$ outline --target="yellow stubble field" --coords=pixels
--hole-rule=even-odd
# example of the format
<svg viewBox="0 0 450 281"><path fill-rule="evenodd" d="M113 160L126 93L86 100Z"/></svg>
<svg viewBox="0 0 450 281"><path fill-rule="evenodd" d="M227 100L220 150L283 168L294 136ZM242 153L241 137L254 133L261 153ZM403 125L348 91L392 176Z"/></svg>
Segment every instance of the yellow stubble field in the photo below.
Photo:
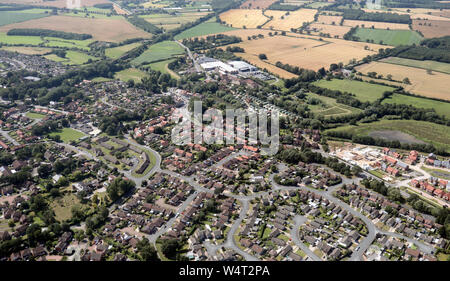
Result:
<svg viewBox="0 0 450 281"><path fill-rule="evenodd" d="M331 35L331 37L338 36L338 38L343 38L343 36L352 28L349 26L332 25L328 24L313 23L309 25L309 26L312 31L312 34L316 35L322 33L327 33Z"/></svg>
<svg viewBox="0 0 450 281"><path fill-rule="evenodd" d="M450 100L450 90L448 86L448 81L450 81L450 75L438 72L432 72L432 74L428 74L427 70L411 67L378 62L371 62L371 63L362 65L357 67L356 70L363 73L374 72L381 74L385 77L389 74L391 74L394 80L402 81L406 77L411 81L411 85L402 84L406 90L419 95L435 98Z"/></svg>
<svg viewBox="0 0 450 281"><path fill-rule="evenodd" d="M388 28L392 30L408 30L410 29L408 24L393 23L381 22L368 21L352 20L344 20L343 25L346 26L354 27L358 26L362 27L363 24L365 28L371 28L372 26L376 29L386 29Z"/></svg>
<svg viewBox="0 0 450 281"><path fill-rule="evenodd" d="M231 25L232 27L239 28L243 28L244 26L247 28L256 28L264 24L269 19L263 15L261 10L253 9L232 9L220 14L220 19L226 23Z"/></svg>
<svg viewBox="0 0 450 281"><path fill-rule="evenodd" d="M310 22L314 21L314 16L318 11L314 9L300 9L300 10L288 12L284 11L277 11L269 10L265 11L265 15L270 16L268 17L273 17L271 21L264 25L263 28L272 28L276 30L290 31L292 27L293 28L297 28L302 27L303 23Z"/></svg>

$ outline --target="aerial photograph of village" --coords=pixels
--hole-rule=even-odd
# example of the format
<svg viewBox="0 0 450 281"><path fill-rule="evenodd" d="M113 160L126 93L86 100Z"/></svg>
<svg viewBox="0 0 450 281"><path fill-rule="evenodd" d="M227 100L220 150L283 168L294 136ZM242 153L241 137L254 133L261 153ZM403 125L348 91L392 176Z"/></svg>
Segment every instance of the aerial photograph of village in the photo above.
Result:
<svg viewBox="0 0 450 281"><path fill-rule="evenodd" d="M434 0L0 0L0 261L134 261L149 262L174 261L194 266L204 261L225 262L248 262L320 261L332 263L378 261L450 261L450 1Z"/></svg>

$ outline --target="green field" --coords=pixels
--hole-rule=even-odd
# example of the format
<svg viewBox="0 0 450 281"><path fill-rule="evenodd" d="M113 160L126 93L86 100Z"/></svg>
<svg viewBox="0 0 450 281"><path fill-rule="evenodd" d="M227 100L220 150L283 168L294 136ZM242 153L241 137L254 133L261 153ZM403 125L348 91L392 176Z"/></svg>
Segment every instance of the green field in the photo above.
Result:
<svg viewBox="0 0 450 281"><path fill-rule="evenodd" d="M25 45L29 44L30 45L39 45L39 44L43 43L43 41L40 37L34 36L9 36L5 34L7 33L1 32L0 33L0 43L2 43L12 45Z"/></svg>
<svg viewBox="0 0 450 281"><path fill-rule="evenodd" d="M356 98L363 102L373 102L382 97L383 93L386 91L392 91L396 89L388 86L374 84L353 80L343 79L345 80L337 79L333 79L329 81L325 80L316 81L312 84L316 85L316 86L333 90L338 90L342 92L348 92L354 94Z"/></svg>
<svg viewBox="0 0 450 281"><path fill-rule="evenodd" d="M389 57L389 58L382 60L382 62L387 63L396 64L398 65L414 67L443 73L450 74L450 64L446 63L439 62L427 60L424 61L409 59L394 57Z"/></svg>
<svg viewBox="0 0 450 281"><path fill-rule="evenodd" d="M34 19L45 17L49 15L50 14L40 13L28 13L9 11L0 11L0 26L8 25L9 24L22 22Z"/></svg>
<svg viewBox="0 0 450 281"><path fill-rule="evenodd" d="M162 60L166 60L178 55L184 54L185 50L179 45L173 41L162 41L162 42L155 44L151 46L143 53L138 57L131 61L133 65L145 64Z"/></svg>
<svg viewBox="0 0 450 281"><path fill-rule="evenodd" d="M118 58L127 52L131 50L140 46L142 44L138 43L131 43L133 44L129 44L117 47L105 49L105 55L110 58L116 59Z"/></svg>
<svg viewBox="0 0 450 281"><path fill-rule="evenodd" d="M362 28L358 28L355 34L355 36L359 38L360 41L367 42L367 40L373 40L373 43L383 44L392 45L390 46L407 45L418 44L423 39L417 32L409 30L392 30L378 29Z"/></svg>
<svg viewBox="0 0 450 281"><path fill-rule="evenodd" d="M46 117L46 115L32 112L27 112L26 115L26 117L34 119L44 119L42 118Z"/></svg>
<svg viewBox="0 0 450 281"><path fill-rule="evenodd" d="M58 135L60 136L62 141L66 143L68 143L72 141L75 141L84 136L85 136L85 134L79 131L69 128L63 128L63 129L57 132L53 132L48 135L53 136Z"/></svg>
<svg viewBox="0 0 450 281"><path fill-rule="evenodd" d="M114 76L115 78L126 82L131 79L135 81L136 82L140 82L142 78L146 76L146 73L140 70L134 68L130 68L117 72Z"/></svg>
<svg viewBox="0 0 450 281"><path fill-rule="evenodd" d="M48 59L59 62L69 65L79 65L87 63L90 58L93 61L98 60L98 58L89 55L84 53L70 50L66 52L66 58L62 58L55 55L56 54L51 54L44 56Z"/></svg>
<svg viewBox="0 0 450 281"><path fill-rule="evenodd" d="M390 97L383 100L382 104L388 103L393 104L402 104L411 105L420 108L431 108L435 109L436 113L440 115L444 115L448 118L450 118L450 103L423 98L398 94L395 93Z"/></svg>
<svg viewBox="0 0 450 281"><path fill-rule="evenodd" d="M170 30L178 27L184 24L191 23L204 16L206 16L202 13L198 13L194 12L184 13L178 13L174 15L170 14L157 14L141 15L140 17L153 24L158 27L162 28L166 30Z"/></svg>
<svg viewBox="0 0 450 281"><path fill-rule="evenodd" d="M184 31L177 35L175 37L176 40L180 40L188 38L206 35L224 32L232 30L235 30L235 28L229 27L216 22L213 19L206 22L202 23Z"/></svg>
<svg viewBox="0 0 450 281"><path fill-rule="evenodd" d="M419 140L435 145L437 147L443 148L450 152L450 131L447 126L422 121L408 120L381 120L376 122L356 125L356 126L351 125L329 130L325 131L344 131L354 135L367 136L370 132L375 131L386 130L399 131L413 136Z"/></svg>
<svg viewBox="0 0 450 281"><path fill-rule="evenodd" d="M176 73L168 68L168 64L174 61L176 59L171 59L169 60L162 61L151 63L144 66L146 67L150 67L152 70L159 71L162 73L165 73L171 75L173 78L178 79L181 77Z"/></svg>
<svg viewBox="0 0 450 281"><path fill-rule="evenodd" d="M65 39L50 37L45 37L44 40L45 40L45 44L43 45L50 47L62 47L73 48L77 48L85 50L89 50L90 49L89 44L90 44L95 41L90 39L82 40L73 40Z"/></svg>
<svg viewBox="0 0 450 281"><path fill-rule="evenodd" d="M350 114L361 112L361 110L356 108L351 107L343 104L337 103L335 99L328 97L322 96L312 93L308 93L307 96L311 98L319 99L322 103L315 105L308 104L308 106L313 113L319 116L328 117L334 116L338 116Z"/></svg>

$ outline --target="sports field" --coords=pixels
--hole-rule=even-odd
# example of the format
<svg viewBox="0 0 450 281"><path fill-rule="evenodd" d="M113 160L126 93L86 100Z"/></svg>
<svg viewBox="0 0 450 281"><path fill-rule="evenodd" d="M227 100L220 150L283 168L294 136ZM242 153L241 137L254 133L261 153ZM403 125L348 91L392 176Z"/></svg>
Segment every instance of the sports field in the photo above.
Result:
<svg viewBox="0 0 450 281"><path fill-rule="evenodd" d="M144 64L162 60L166 60L178 55L184 54L185 50L179 45L173 41L162 41L162 42L155 44L151 46L143 53L138 57L131 61L133 65Z"/></svg>
<svg viewBox="0 0 450 281"><path fill-rule="evenodd" d="M48 135L52 136L59 135L61 139L64 143L68 143L72 141L75 141L84 136L85 136L85 134L79 131L69 128L63 128L63 129L57 132L53 132Z"/></svg>
<svg viewBox="0 0 450 281"><path fill-rule="evenodd" d="M448 81L450 81L450 75L445 73L437 72L428 73L425 69L392 64L391 63L377 62L371 62L371 63L358 66L356 70L363 73L374 72L381 74L386 78L389 73L394 80L401 81L405 78L410 79L410 84L402 84L405 90L418 95L446 100L450 100L450 89L448 86Z"/></svg>
<svg viewBox="0 0 450 281"><path fill-rule="evenodd" d="M233 30L235 30L235 28L229 27L221 24L214 21L215 19L214 17L213 19L195 26L182 32L174 37L176 41L177 40L180 40L188 38L206 35L225 32Z"/></svg>
<svg viewBox="0 0 450 281"><path fill-rule="evenodd" d="M116 59L118 58L127 52L141 45L140 43L134 43L130 44L124 45L117 47L105 49L105 55L110 58Z"/></svg>
<svg viewBox="0 0 450 281"><path fill-rule="evenodd" d="M355 34L355 36L359 38L360 41L365 42L369 42L366 40L373 40L373 43L390 45L391 46L406 45L419 44L422 39L423 39L417 32L409 30L392 30L378 29L362 28L358 28Z"/></svg>
<svg viewBox="0 0 450 281"><path fill-rule="evenodd" d="M435 110L438 115L444 115L448 118L450 118L450 103L423 98L417 97L398 94L393 94L390 98L384 99L382 103L402 104L411 105L415 107L422 108L431 108Z"/></svg>
<svg viewBox="0 0 450 281"><path fill-rule="evenodd" d="M421 141L434 144L435 146L443 148L450 152L450 131L447 126L428 122L412 120L382 120L376 122L363 124L359 124L356 126L346 126L326 131L343 131L362 136L366 136L372 133L372 136L374 136L373 132L386 131L386 130L393 131L398 131L409 135Z"/></svg>
<svg viewBox="0 0 450 281"><path fill-rule="evenodd" d="M319 87L326 88L333 90L338 90L342 92L348 92L354 94L356 98L363 102L370 101L368 102L373 102L382 97L383 93L386 91L393 91L395 88L391 87L353 80L343 79L345 80L338 79L334 79L329 81L325 80L316 81L313 84Z"/></svg>

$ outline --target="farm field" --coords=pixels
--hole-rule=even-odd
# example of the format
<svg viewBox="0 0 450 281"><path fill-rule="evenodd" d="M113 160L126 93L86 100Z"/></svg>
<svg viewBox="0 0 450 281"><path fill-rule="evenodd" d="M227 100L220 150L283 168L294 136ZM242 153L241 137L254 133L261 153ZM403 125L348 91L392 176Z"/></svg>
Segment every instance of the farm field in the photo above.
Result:
<svg viewBox="0 0 450 281"><path fill-rule="evenodd" d="M202 23L184 31L174 37L175 40L180 40L188 38L206 35L225 32L233 30L235 30L235 28L229 27L216 22L212 20L209 20L209 21Z"/></svg>
<svg viewBox="0 0 450 281"><path fill-rule="evenodd" d="M293 28L299 28L305 23L314 21L314 16L317 12L317 10L311 9L299 9L301 10L293 11L289 12L288 16L286 11L275 11L269 10L265 11L265 15L269 16L273 16L272 20L264 25L263 28L272 28L276 30L280 30L289 31Z"/></svg>
<svg viewBox="0 0 450 281"><path fill-rule="evenodd" d="M36 47L32 47L12 46L4 46L0 48L3 50L9 51L16 52L28 55L43 55L48 53L51 52L51 49L49 48Z"/></svg>
<svg viewBox="0 0 450 281"><path fill-rule="evenodd" d="M342 92L348 92L354 94L356 98L363 102L373 102L382 97L383 93L386 91L392 91L395 89L392 87L384 86L382 85L372 84L355 80L351 80L345 79L344 80L338 79L334 79L329 81L323 80L317 81L313 83L316 86L333 90L338 90Z"/></svg>
<svg viewBox="0 0 450 281"><path fill-rule="evenodd" d="M22 12L6 11L0 11L0 26L2 26L10 24L24 22L29 20L36 19L49 16L48 15L48 14L43 13L45 12L39 13L26 13Z"/></svg>
<svg viewBox="0 0 450 281"><path fill-rule="evenodd" d="M5 4L9 4L13 3L40 6L48 6L60 8L63 8L67 7L67 0L55 0L51 1L41 0L1 0L0 3ZM82 6L91 7L96 4L107 3L109 2L106 0L86 0L82 2Z"/></svg>
<svg viewBox="0 0 450 281"><path fill-rule="evenodd" d="M144 64L162 60L166 60L178 55L184 54L185 50L179 45L173 41L162 41L162 42L155 44L151 46L143 53L138 57L131 61L132 65Z"/></svg>
<svg viewBox="0 0 450 281"><path fill-rule="evenodd" d="M358 28L356 32L355 31L355 36L359 38L359 40L363 42L367 42L367 40L371 40L375 43L381 44L381 43L392 46L418 44L423 38L416 32L409 30L394 30L376 29L362 28Z"/></svg>
<svg viewBox="0 0 450 281"><path fill-rule="evenodd" d="M81 40L73 40L65 39L50 37L44 37L43 39L45 40L44 45L50 47L59 47L76 48L85 50L89 50L90 49L89 44L95 42L91 39Z"/></svg>
<svg viewBox="0 0 450 281"><path fill-rule="evenodd" d="M446 63L439 62L427 60L423 61L419 60L408 59L395 57L390 57L379 61L383 62L395 64L399 65L408 66L419 68L432 70L433 71L442 72L448 74L450 74L450 64Z"/></svg>
<svg viewBox="0 0 450 281"><path fill-rule="evenodd" d="M361 27L370 28L374 27L376 29L382 29L399 30L408 30L410 29L408 24L393 23L381 22L368 21L352 20L344 20L343 25L346 26L356 27L357 26Z"/></svg>
<svg viewBox="0 0 450 281"><path fill-rule="evenodd" d="M372 62L356 67L356 70L363 73L374 72L381 74L385 77L389 74L391 74L394 80L402 81L406 77L411 81L411 85L403 84L405 90L418 95L446 100L450 100L450 90L447 84L450 78L450 75L438 72L434 72L428 75L427 70L418 68L391 64L380 62Z"/></svg>
<svg viewBox="0 0 450 281"><path fill-rule="evenodd" d="M343 36L352 28L348 26L333 25L316 23L309 24L309 28L312 30L312 34L316 35L321 33L330 34L331 37L338 36L338 38L343 38Z"/></svg>
<svg viewBox="0 0 450 281"><path fill-rule="evenodd" d="M258 67L262 69L266 69L269 72L279 76L280 77L287 79L288 79L296 77L298 76L294 74L282 69L275 66L275 65L259 59L257 54L253 54L243 53L239 53L238 55L245 60Z"/></svg>
<svg viewBox="0 0 450 281"><path fill-rule="evenodd" d="M441 115L445 115L447 118L450 117L450 103L445 102L441 101L423 98L417 97L398 94L394 94L389 98L385 99L382 103L391 103L411 105L420 108L431 108L435 110L437 114Z"/></svg>
<svg viewBox="0 0 450 281"><path fill-rule="evenodd" d="M68 143L71 141L75 141L84 136L85 136L85 134L79 131L69 128L64 128L58 132L53 132L48 135L53 136L58 135L60 136L62 141L66 143Z"/></svg>
<svg viewBox="0 0 450 281"><path fill-rule="evenodd" d="M278 1L279 0L248 0L241 4L240 8L245 9L265 9L267 8L274 3Z"/></svg>
<svg viewBox="0 0 450 281"><path fill-rule="evenodd" d="M361 112L361 109L351 107L343 104L337 103L335 99L328 97L322 96L312 93L308 93L307 96L311 98L317 99L321 101L321 103L317 105L308 104L308 106L313 113L319 116L327 117L347 115L350 114Z"/></svg>
<svg viewBox="0 0 450 281"><path fill-rule="evenodd" d="M421 32L425 38L448 36L450 35L450 21L434 20L413 20L412 26L413 30L416 30Z"/></svg>
<svg viewBox="0 0 450 281"><path fill-rule="evenodd" d="M130 44L124 45L112 48L105 49L105 55L110 58L116 59L118 58L127 52L131 50L140 46L142 44L140 43L132 43Z"/></svg>
<svg viewBox="0 0 450 281"><path fill-rule="evenodd" d="M170 75L174 78L176 79L180 79L180 76L173 71L168 68L168 64L174 61L174 59L170 59L170 60L161 61L148 64L149 65L145 65L145 67L149 66L152 70L159 71L162 73L165 73Z"/></svg>
<svg viewBox="0 0 450 281"><path fill-rule="evenodd" d="M444 115L448 118L450 118L450 103L429 99L417 97L398 94L395 94L388 98L383 100L382 104L386 103L411 105L420 108L427 108L434 109L438 115Z"/></svg>
<svg viewBox="0 0 450 281"><path fill-rule="evenodd" d="M259 26L261 26L269 20L269 18L263 15L261 10L251 9L232 9L223 13L219 16L221 20L235 28L256 28Z"/></svg>
<svg viewBox="0 0 450 281"><path fill-rule="evenodd" d="M377 132L389 130L390 131L398 131L403 133L403 137L405 137L405 141L413 141L414 139L434 144L435 146L443 148L450 152L450 131L447 126L428 122L412 120L382 120L371 123L359 124L356 126L351 125L325 131L343 131L362 136L366 136L370 134L373 136L377 135ZM404 134L411 135L408 137L404 135Z"/></svg>
<svg viewBox="0 0 450 281"><path fill-rule="evenodd" d="M38 19L30 20L26 22L11 24L0 27L0 32L6 32L11 29L16 28L36 28L49 29L68 32L92 34L94 40L110 42L120 42L127 39L140 37L145 38L150 38L152 34L150 34L138 29L124 19L120 20L112 19L94 19L66 16L52 16Z"/></svg>
<svg viewBox="0 0 450 281"><path fill-rule="evenodd" d="M319 15L317 22L317 23L328 24L333 25L331 24L335 23L335 25L339 25L342 19L342 16L333 16L323 15Z"/></svg>
<svg viewBox="0 0 450 281"><path fill-rule="evenodd" d="M4 32L0 32L0 43L12 45L38 45L42 43L43 43L43 41L40 37L34 36L9 36Z"/></svg>
<svg viewBox="0 0 450 281"><path fill-rule="evenodd" d="M311 36L302 36L297 34L289 33L285 36L278 35L274 36L268 36L268 30L241 30L224 33L226 34L238 36L242 38L243 42L230 46L238 46L244 48L245 52L235 54L251 61L250 62L264 69L264 65L258 57L259 54L266 54L268 58L267 63L274 64L279 61L283 63L301 67L307 69L311 69L316 71L322 67L329 68L330 64L342 62L346 63L352 59L361 59L368 55L373 55L383 46L373 44L341 40L329 38L323 41L317 40L317 37ZM254 34L263 34L265 38L254 40L248 40L247 37ZM284 79L289 77L282 76Z"/></svg>
<svg viewBox="0 0 450 281"><path fill-rule="evenodd" d="M144 15L140 16L140 17L153 24L164 29L169 30L177 28L183 24L193 22L202 17L206 16L209 12L194 12L192 13L183 13L175 15L165 14L156 14Z"/></svg>
<svg viewBox="0 0 450 281"><path fill-rule="evenodd" d="M125 82L129 81L130 79L135 81L136 82L140 82L142 78L146 76L146 73L137 69L133 68L129 68L115 73L114 78L117 79L121 80Z"/></svg>

